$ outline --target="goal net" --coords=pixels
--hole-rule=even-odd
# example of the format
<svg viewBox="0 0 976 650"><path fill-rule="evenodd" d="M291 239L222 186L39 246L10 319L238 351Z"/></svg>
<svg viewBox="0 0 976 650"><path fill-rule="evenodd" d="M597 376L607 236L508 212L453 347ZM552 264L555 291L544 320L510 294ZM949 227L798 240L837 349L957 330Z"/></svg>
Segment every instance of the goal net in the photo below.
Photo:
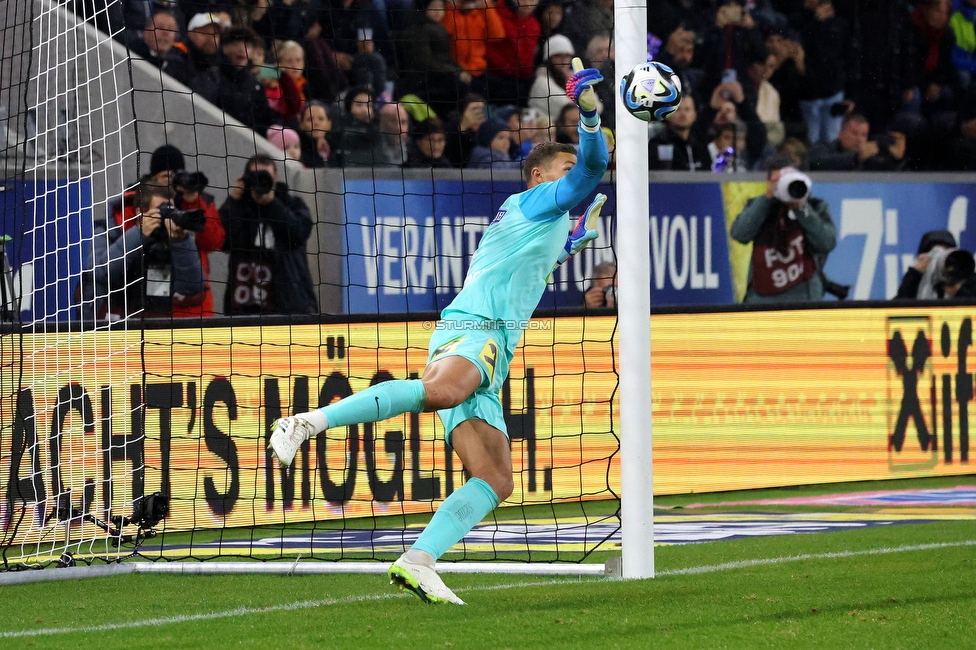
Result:
<svg viewBox="0 0 976 650"><path fill-rule="evenodd" d="M525 188L516 164L464 170L404 162L444 140L450 155L522 156L522 143L566 137L553 115L528 102L531 78L464 85L463 95L410 56L423 10L390 9L386 19L348 30L348 21L371 19L327 14L295 18L303 27L296 33L284 8L259 9L238 15L182 14L175 3L158 3L143 31L110 3L1 2L0 133L4 166L2 339L0 339L0 571L130 560L357 560L381 566L409 547L440 502L468 478L434 413L328 430L302 446L293 465L283 470L267 449L273 420L312 409L388 380L418 377L439 312L459 292L475 247L506 197ZM616 316L605 307L583 308L585 289L600 285L594 305L614 301L611 216L601 217L597 243L555 270L534 320L528 323L500 398L512 444L516 491L442 559L495 563L560 563L570 567L619 551ZM188 77L182 50L202 47L188 31L225 39L213 49L224 61ZM268 167L280 183L274 201L284 212L251 214ZM148 227L148 216L161 202L180 212ZM168 57L157 57L169 29L178 42ZM499 132L511 151L490 153ZM610 183L598 189L610 196L604 215L615 207ZM243 99L257 87L261 105ZM469 120L490 125L471 131Z"/></svg>

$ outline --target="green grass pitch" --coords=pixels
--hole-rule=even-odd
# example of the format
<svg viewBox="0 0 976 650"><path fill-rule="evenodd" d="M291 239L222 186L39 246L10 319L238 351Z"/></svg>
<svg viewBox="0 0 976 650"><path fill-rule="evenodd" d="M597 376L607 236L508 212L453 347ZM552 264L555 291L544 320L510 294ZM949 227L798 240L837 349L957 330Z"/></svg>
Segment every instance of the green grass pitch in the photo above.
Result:
<svg viewBox="0 0 976 650"><path fill-rule="evenodd" d="M426 606L412 596L394 593L383 576L190 576L142 575L0 587L0 648L233 648L743 648L782 647L853 648L964 648L976 644L976 521L965 520L661 547L656 548L656 579L640 581L495 575L445 575L445 580L469 605ZM955 479L831 486L786 491L789 496L857 489L864 490L973 484L971 476ZM667 504L761 498L773 492L662 498Z"/></svg>

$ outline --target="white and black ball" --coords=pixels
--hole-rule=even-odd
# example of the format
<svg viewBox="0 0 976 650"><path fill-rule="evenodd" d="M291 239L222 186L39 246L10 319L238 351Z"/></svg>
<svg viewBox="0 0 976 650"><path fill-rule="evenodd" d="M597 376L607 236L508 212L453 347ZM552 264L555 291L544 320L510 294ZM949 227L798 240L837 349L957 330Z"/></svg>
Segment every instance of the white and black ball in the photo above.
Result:
<svg viewBox="0 0 976 650"><path fill-rule="evenodd" d="M629 113L644 121L664 121L676 110L681 99L681 83L677 74L668 66L658 62L651 61L637 65L622 79L620 90L623 102Z"/></svg>

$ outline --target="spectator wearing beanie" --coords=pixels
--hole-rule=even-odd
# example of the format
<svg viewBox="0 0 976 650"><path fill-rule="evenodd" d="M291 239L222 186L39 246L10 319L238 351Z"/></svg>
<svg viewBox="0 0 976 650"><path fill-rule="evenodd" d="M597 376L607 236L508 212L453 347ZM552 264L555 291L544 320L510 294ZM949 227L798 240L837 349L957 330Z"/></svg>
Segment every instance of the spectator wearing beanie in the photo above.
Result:
<svg viewBox="0 0 976 650"><path fill-rule="evenodd" d="M283 152L286 159L301 161L302 155L301 141L298 133L292 129L277 125L272 125L268 130L266 138L270 143Z"/></svg>
<svg viewBox="0 0 976 650"><path fill-rule="evenodd" d="M160 193L172 198L174 193L172 189L172 178L176 172L184 169L184 157L179 149L171 145L162 145L153 152L150 161L150 170L148 176L143 177L147 183L151 183ZM127 229L138 223L139 208L136 188L124 193L123 197L110 203L108 210L115 222Z"/></svg>
<svg viewBox="0 0 976 650"><path fill-rule="evenodd" d="M452 164L444 155L446 144L445 126L440 119L431 117L417 124L411 132L412 139L407 148L407 159L403 166L410 167L453 168Z"/></svg>
<svg viewBox="0 0 976 650"><path fill-rule="evenodd" d="M202 188L184 188L177 183L177 173L185 170L185 158L176 146L165 144L153 151L150 161L149 182L156 186L179 210L204 210L205 222L203 231L192 233L200 256L204 280L206 284L201 304L191 305L173 305L172 317L213 317L213 299L209 283L209 253L220 249L224 243L225 232L212 195L204 192ZM134 203L134 192L126 194L122 201L111 207L115 221L127 230L140 222L137 218L138 210Z"/></svg>
<svg viewBox="0 0 976 650"><path fill-rule="evenodd" d="M529 94L528 105L548 117L551 122L555 122L562 108L574 102L566 95L565 86L573 71L571 62L576 53L571 41L565 36L558 34L549 38L543 45L544 64L537 69ZM602 112L602 103L597 110Z"/></svg>
<svg viewBox="0 0 976 650"><path fill-rule="evenodd" d="M166 144L159 147L153 152L150 161L150 171L149 173L153 180L165 185L169 185L173 176L177 172L185 169L185 160L181 151L175 146Z"/></svg>
<svg viewBox="0 0 976 650"><path fill-rule="evenodd" d="M496 119L486 120L478 129L477 138L478 145L473 149L467 168L494 169L518 169L521 164L510 156L511 140L506 122Z"/></svg>

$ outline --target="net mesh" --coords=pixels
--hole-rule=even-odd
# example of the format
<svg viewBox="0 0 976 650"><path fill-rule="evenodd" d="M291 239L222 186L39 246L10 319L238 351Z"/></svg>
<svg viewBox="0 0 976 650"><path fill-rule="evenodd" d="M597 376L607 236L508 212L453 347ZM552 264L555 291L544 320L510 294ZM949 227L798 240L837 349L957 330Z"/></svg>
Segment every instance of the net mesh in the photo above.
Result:
<svg viewBox="0 0 976 650"><path fill-rule="evenodd" d="M390 10L386 37L376 31L374 51L354 43L365 35L333 15L329 40L302 38L304 109L287 116L293 48L275 18L230 12L221 51L232 62L241 26L268 37L245 43L246 71L216 65L191 79L177 55L155 62L156 50L145 51L108 5L0 2L8 26L3 32L4 231L7 261L0 401L0 479L3 569L114 561L136 556L156 560L256 559L391 560L410 545L439 503L468 479L435 414L409 414L378 423L327 430L301 447L291 472L281 469L267 448L274 419L321 406L389 379L415 378L423 371L438 312L456 295L481 236L506 197L524 188L517 169L449 170L402 164L441 133L417 110L455 110L464 121L464 100L404 54L421 34L397 27L398 13ZM538 312L526 330L500 397L512 444L516 492L447 555L447 559L578 562L615 545L619 531L614 345L616 319L610 312L580 310L588 283L612 257L610 217L601 218L598 243L555 270ZM246 163L276 173L285 213L261 222L237 210L262 179L244 174ZM200 222L186 235L168 228L167 258L157 258L153 230L135 215L167 200ZM526 104L528 82L482 87L489 101L474 100L490 119L506 120L507 104ZM511 143L554 137L545 115L518 109ZM361 57L345 74L346 93L328 91L348 38ZM359 107L355 83L364 69L376 91ZM474 135L450 130L445 148L474 145ZM208 183L196 200L192 177L165 173L202 170ZM296 160L287 158L292 134L261 119L300 131ZM169 19L156 13L146 30L162 37ZM313 139L323 119L335 126L326 141ZM192 21L172 6L167 13L181 29ZM257 87L271 111L246 99ZM353 115L362 108L374 112L364 128ZM391 64L380 77L376 56Z"/></svg>

